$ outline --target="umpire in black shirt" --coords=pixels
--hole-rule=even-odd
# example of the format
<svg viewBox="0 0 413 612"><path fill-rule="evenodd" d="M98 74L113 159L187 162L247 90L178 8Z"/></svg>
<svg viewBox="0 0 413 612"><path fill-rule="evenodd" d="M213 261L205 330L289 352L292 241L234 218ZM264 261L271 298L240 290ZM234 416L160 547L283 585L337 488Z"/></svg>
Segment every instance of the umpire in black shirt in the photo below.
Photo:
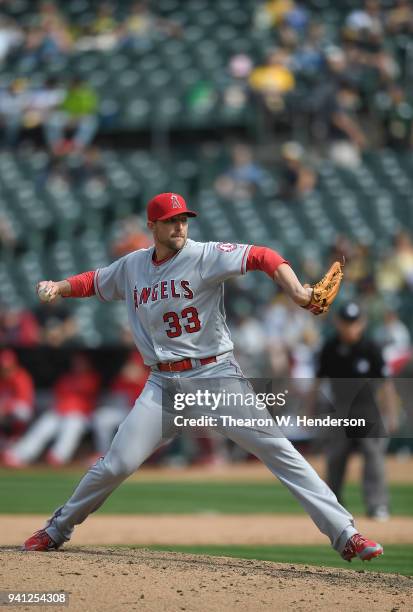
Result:
<svg viewBox="0 0 413 612"><path fill-rule="evenodd" d="M335 336L326 342L321 350L317 375L319 384L322 378L329 378L334 417L353 418L364 418L366 425L357 427L345 426L328 429L327 441L327 482L340 501L347 462L350 455L356 449L364 456L363 493L368 516L380 520L386 520L389 515L389 502L385 474L385 455L388 442L387 435L396 429L396 395L393 383L389 380L380 380L386 378L387 370L379 347L365 335L365 321L359 305L355 302L348 302L341 307L335 320L336 330Z"/></svg>

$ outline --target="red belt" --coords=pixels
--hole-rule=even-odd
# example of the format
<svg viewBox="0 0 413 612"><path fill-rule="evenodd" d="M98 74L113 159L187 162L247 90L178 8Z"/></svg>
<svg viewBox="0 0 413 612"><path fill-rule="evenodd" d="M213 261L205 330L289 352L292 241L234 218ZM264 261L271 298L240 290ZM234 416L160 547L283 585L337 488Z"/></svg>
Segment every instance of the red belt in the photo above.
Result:
<svg viewBox="0 0 413 612"><path fill-rule="evenodd" d="M188 358L180 361L174 362L158 363L157 366L159 371L178 372L193 369L192 359ZM195 361L199 361L200 365L206 365L217 361L216 355L212 357L202 358Z"/></svg>

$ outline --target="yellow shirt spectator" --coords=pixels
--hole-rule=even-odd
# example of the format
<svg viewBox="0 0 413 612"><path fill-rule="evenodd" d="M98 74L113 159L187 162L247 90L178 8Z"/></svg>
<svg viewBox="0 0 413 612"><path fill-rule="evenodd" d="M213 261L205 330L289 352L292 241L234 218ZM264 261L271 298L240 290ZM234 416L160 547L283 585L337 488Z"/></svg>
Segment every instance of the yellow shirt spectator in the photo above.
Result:
<svg viewBox="0 0 413 612"><path fill-rule="evenodd" d="M264 9L272 25L276 25L282 22L285 15L291 11L294 8L295 4L292 0L271 0L266 3Z"/></svg>
<svg viewBox="0 0 413 612"><path fill-rule="evenodd" d="M290 70L284 66L279 64L277 65L261 66L254 69L251 74L249 81L250 85L253 89L264 93L267 92L271 92L286 93L294 89L295 85L295 80L294 76Z"/></svg>

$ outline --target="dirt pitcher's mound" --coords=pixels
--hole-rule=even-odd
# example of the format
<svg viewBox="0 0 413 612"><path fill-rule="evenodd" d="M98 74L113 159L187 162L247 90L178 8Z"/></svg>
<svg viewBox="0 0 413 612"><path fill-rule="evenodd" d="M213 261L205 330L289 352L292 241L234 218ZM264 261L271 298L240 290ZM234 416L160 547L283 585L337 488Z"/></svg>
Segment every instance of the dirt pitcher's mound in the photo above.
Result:
<svg viewBox="0 0 413 612"><path fill-rule="evenodd" d="M143 610L156 612L185 610L189 612L214 612L218 610L252 612L264 610L295 610L304 612L313 611L348 610L364 612L368 607L377 611L411 610L413 599L413 580L403 576L295 565L286 565L267 562L156 551L104 548L85 549L70 547L59 552L43 553L24 553L4 547L0 550L1 558L1 590L6 591L68 591L70 599L69 609L87 611ZM49 612L50 607L35 607ZM18 608L30 610L30 606Z"/></svg>

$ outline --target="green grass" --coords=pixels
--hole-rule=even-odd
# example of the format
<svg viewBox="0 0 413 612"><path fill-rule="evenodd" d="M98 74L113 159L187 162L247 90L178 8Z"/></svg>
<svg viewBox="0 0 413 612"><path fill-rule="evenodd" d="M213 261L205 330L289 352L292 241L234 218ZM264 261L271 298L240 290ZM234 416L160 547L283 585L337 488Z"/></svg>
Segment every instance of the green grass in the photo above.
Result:
<svg viewBox="0 0 413 612"><path fill-rule="evenodd" d="M150 514L215 512L220 513L278 513L303 514L302 508L287 489L275 481L273 482L151 482L127 481L112 494L100 511L104 513L146 513ZM32 472L0 470L0 513L17 513L48 514L54 509L65 502L72 492L82 474L61 472ZM392 510L395 515L413 516L413 486L398 484L390 487ZM364 509L359 486L350 483L345 490L346 507L354 514L364 514Z"/></svg>
<svg viewBox="0 0 413 612"><path fill-rule="evenodd" d="M270 561L291 564L296 564L353 569L357 571L367 571L396 573L408 576L413 576L413 545L385 545L384 556L378 559L363 563L358 560L354 560L350 563L343 561L334 550L326 546L211 546L207 546L151 546L150 549L198 554L204 554L216 556L223 556Z"/></svg>

